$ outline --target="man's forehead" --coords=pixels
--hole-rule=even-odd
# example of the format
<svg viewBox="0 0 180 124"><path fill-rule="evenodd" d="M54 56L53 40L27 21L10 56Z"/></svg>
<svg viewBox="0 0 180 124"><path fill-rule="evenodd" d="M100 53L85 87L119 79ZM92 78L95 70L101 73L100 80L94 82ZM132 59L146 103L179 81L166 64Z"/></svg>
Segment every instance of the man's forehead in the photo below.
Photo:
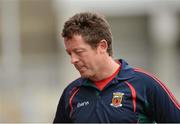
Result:
<svg viewBox="0 0 180 124"><path fill-rule="evenodd" d="M75 35L71 38L64 38L64 44L69 45L89 45L84 39L81 35Z"/></svg>
<svg viewBox="0 0 180 124"><path fill-rule="evenodd" d="M79 38L84 39L82 35L78 34L75 34L69 37L64 37L65 42L66 41L71 40L75 38L77 38L81 39Z"/></svg>

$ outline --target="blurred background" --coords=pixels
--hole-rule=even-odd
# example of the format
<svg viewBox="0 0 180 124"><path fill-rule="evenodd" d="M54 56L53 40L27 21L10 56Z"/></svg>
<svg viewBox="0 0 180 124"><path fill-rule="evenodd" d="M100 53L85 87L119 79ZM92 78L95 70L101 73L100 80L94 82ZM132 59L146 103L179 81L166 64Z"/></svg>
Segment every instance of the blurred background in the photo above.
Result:
<svg viewBox="0 0 180 124"><path fill-rule="evenodd" d="M161 79L174 94L178 101L180 101L180 15L180 0L92 0L0 0L0 122L52 122L54 118L59 99L63 90L70 82L79 77L78 73L70 63L68 55L66 55L63 44L63 41L59 34L61 32L64 21L77 12L89 11L101 13L101 14L105 15L111 26L113 35L114 58L122 58L128 61L130 65L142 68L154 74Z"/></svg>

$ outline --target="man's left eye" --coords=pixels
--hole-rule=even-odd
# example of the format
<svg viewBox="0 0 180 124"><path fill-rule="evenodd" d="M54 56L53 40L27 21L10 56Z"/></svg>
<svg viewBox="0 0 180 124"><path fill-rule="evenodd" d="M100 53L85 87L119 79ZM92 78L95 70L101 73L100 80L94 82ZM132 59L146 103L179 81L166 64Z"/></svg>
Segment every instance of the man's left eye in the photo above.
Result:
<svg viewBox="0 0 180 124"><path fill-rule="evenodd" d="M76 53L82 53L84 51L76 51Z"/></svg>

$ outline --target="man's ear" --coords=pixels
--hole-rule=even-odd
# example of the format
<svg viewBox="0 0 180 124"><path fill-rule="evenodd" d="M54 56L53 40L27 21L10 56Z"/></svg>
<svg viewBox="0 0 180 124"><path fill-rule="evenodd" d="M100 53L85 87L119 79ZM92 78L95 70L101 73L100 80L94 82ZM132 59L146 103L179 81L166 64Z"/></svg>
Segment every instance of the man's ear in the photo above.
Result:
<svg viewBox="0 0 180 124"><path fill-rule="evenodd" d="M108 48L108 45L106 40L104 39L102 40L98 43L98 48L101 54L102 53L106 53Z"/></svg>

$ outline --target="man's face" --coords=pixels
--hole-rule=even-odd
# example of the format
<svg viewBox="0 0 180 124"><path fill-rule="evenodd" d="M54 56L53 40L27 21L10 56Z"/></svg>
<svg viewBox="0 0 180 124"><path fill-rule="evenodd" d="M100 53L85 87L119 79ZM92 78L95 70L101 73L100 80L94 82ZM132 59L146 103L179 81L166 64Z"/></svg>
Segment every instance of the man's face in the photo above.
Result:
<svg viewBox="0 0 180 124"><path fill-rule="evenodd" d="M101 60L100 51L99 53L98 49L93 49L90 45L85 42L81 35L75 35L70 39L66 39L66 37L64 41L65 47L65 48L67 52L71 58L71 62L79 72L82 77L90 78L91 77L95 76L99 69L98 70L100 63L100 58Z"/></svg>

